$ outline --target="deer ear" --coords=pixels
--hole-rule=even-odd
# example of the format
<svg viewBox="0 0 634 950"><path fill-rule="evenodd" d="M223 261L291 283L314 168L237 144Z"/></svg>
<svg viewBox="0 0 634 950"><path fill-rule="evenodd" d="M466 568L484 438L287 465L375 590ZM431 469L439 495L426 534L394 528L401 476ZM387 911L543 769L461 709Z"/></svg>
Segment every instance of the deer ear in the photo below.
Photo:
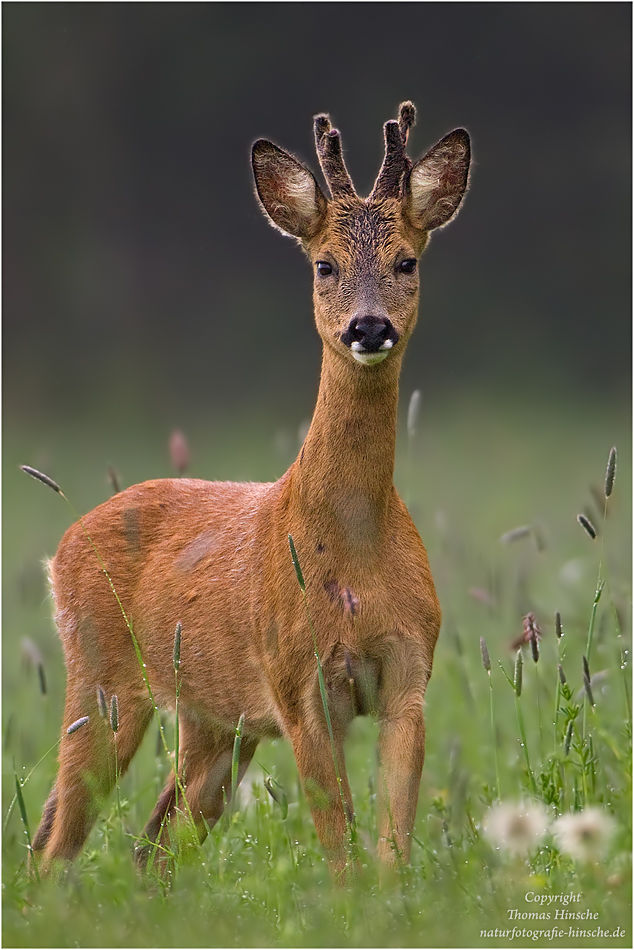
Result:
<svg viewBox="0 0 634 950"><path fill-rule="evenodd" d="M414 227L427 231L440 227L448 223L456 212L467 189L470 158L470 141L468 133L463 129L456 129L443 138L421 159L414 165L410 173L404 198L405 212Z"/></svg>
<svg viewBox="0 0 634 950"><path fill-rule="evenodd" d="M320 229L326 212L327 202L312 173L295 158L269 141L261 139L255 142L252 149L252 164L257 194L264 209L274 226L289 235L302 239L309 239L315 236Z"/></svg>

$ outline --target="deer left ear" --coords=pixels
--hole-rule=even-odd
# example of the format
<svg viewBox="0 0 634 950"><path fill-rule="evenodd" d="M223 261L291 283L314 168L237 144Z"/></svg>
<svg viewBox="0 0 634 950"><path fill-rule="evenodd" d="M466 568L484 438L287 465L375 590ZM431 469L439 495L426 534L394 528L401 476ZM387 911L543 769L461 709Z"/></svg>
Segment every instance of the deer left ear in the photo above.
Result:
<svg viewBox="0 0 634 950"><path fill-rule="evenodd" d="M470 160L470 137L465 129L456 129L443 138L421 159L414 165L410 173L404 197L405 213L415 228L427 231L441 227L449 222L456 212L468 187L468 180Z"/></svg>
<svg viewBox="0 0 634 950"><path fill-rule="evenodd" d="M327 202L312 173L294 157L267 140L262 139L255 142L252 149L252 164L257 194L264 209L272 224L284 233L303 240L308 240L317 234L323 223L327 208Z"/></svg>

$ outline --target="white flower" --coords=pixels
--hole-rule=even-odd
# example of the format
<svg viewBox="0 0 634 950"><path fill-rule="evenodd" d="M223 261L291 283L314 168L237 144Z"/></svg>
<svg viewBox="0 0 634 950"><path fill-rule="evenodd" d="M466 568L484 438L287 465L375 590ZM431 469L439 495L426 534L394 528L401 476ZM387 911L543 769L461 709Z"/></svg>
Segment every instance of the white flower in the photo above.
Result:
<svg viewBox="0 0 634 950"><path fill-rule="evenodd" d="M499 803L492 806L484 817L484 830L487 837L494 846L518 854L525 854L535 849L548 830L549 814L543 806L524 803L511 804L507 803Z"/></svg>
<svg viewBox="0 0 634 950"><path fill-rule="evenodd" d="M615 830L615 822L611 815L599 808L593 807L580 812L563 815L553 824L553 833L560 851L579 861L597 861L604 855L607 850Z"/></svg>

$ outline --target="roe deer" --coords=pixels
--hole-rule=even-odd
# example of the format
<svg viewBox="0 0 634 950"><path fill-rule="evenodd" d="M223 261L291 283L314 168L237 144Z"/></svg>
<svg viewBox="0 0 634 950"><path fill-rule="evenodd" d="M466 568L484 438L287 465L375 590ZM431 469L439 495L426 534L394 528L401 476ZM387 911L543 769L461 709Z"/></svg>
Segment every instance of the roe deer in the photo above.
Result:
<svg viewBox="0 0 634 950"><path fill-rule="evenodd" d="M314 119L317 156L332 197L326 198L312 173L292 155L263 139L253 144L252 163L257 195L273 226L300 242L313 267L315 323L323 342L323 362L315 413L298 459L277 482L270 484L215 483L185 478L147 481L116 494L67 530L49 570L67 666L67 692L57 778L32 847L43 869L77 856L115 779L113 732L98 714L98 694L118 695L117 769L124 772L154 714L123 611L131 621L157 705L174 706L173 638L176 622L182 625L179 770L201 841L220 816L231 789L232 751L237 721L244 715L238 779L242 777L261 738L284 735L290 740L319 839L335 877L348 866L347 831L354 812L343 757L344 735L353 716L373 712L379 716L379 858L389 866L408 860L424 754L423 700L442 618L425 549L393 482L399 373L405 348L416 321L419 289L418 261L431 232L454 217L468 185L470 138L463 128L449 133L415 164L405 152L416 110L406 101L397 120L385 123L385 158L369 198L357 197L343 160L339 133L324 114ZM169 842L182 803L172 774L145 829L149 840ZM320 690L311 629L289 549L291 534L304 572L306 596L325 680L332 739ZM87 715L90 722L68 736L67 726Z"/></svg>

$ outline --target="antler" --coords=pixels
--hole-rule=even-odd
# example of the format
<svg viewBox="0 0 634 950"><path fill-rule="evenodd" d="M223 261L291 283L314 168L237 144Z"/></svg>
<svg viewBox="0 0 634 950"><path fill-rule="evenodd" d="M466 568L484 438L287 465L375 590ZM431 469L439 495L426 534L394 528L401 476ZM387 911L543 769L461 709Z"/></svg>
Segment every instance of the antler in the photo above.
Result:
<svg viewBox="0 0 634 950"><path fill-rule="evenodd" d="M399 106L399 120L390 120L385 123L384 130L386 150L384 160L370 197L373 200L399 196L403 176L411 170L413 164L406 153L406 148L409 130L415 123L416 117L416 111L412 102L406 101Z"/></svg>
<svg viewBox="0 0 634 950"><path fill-rule="evenodd" d="M314 117L314 127L316 150L323 173L333 198L347 195L352 196L356 194L343 159L340 135L336 129L332 129L329 117L323 113Z"/></svg>

